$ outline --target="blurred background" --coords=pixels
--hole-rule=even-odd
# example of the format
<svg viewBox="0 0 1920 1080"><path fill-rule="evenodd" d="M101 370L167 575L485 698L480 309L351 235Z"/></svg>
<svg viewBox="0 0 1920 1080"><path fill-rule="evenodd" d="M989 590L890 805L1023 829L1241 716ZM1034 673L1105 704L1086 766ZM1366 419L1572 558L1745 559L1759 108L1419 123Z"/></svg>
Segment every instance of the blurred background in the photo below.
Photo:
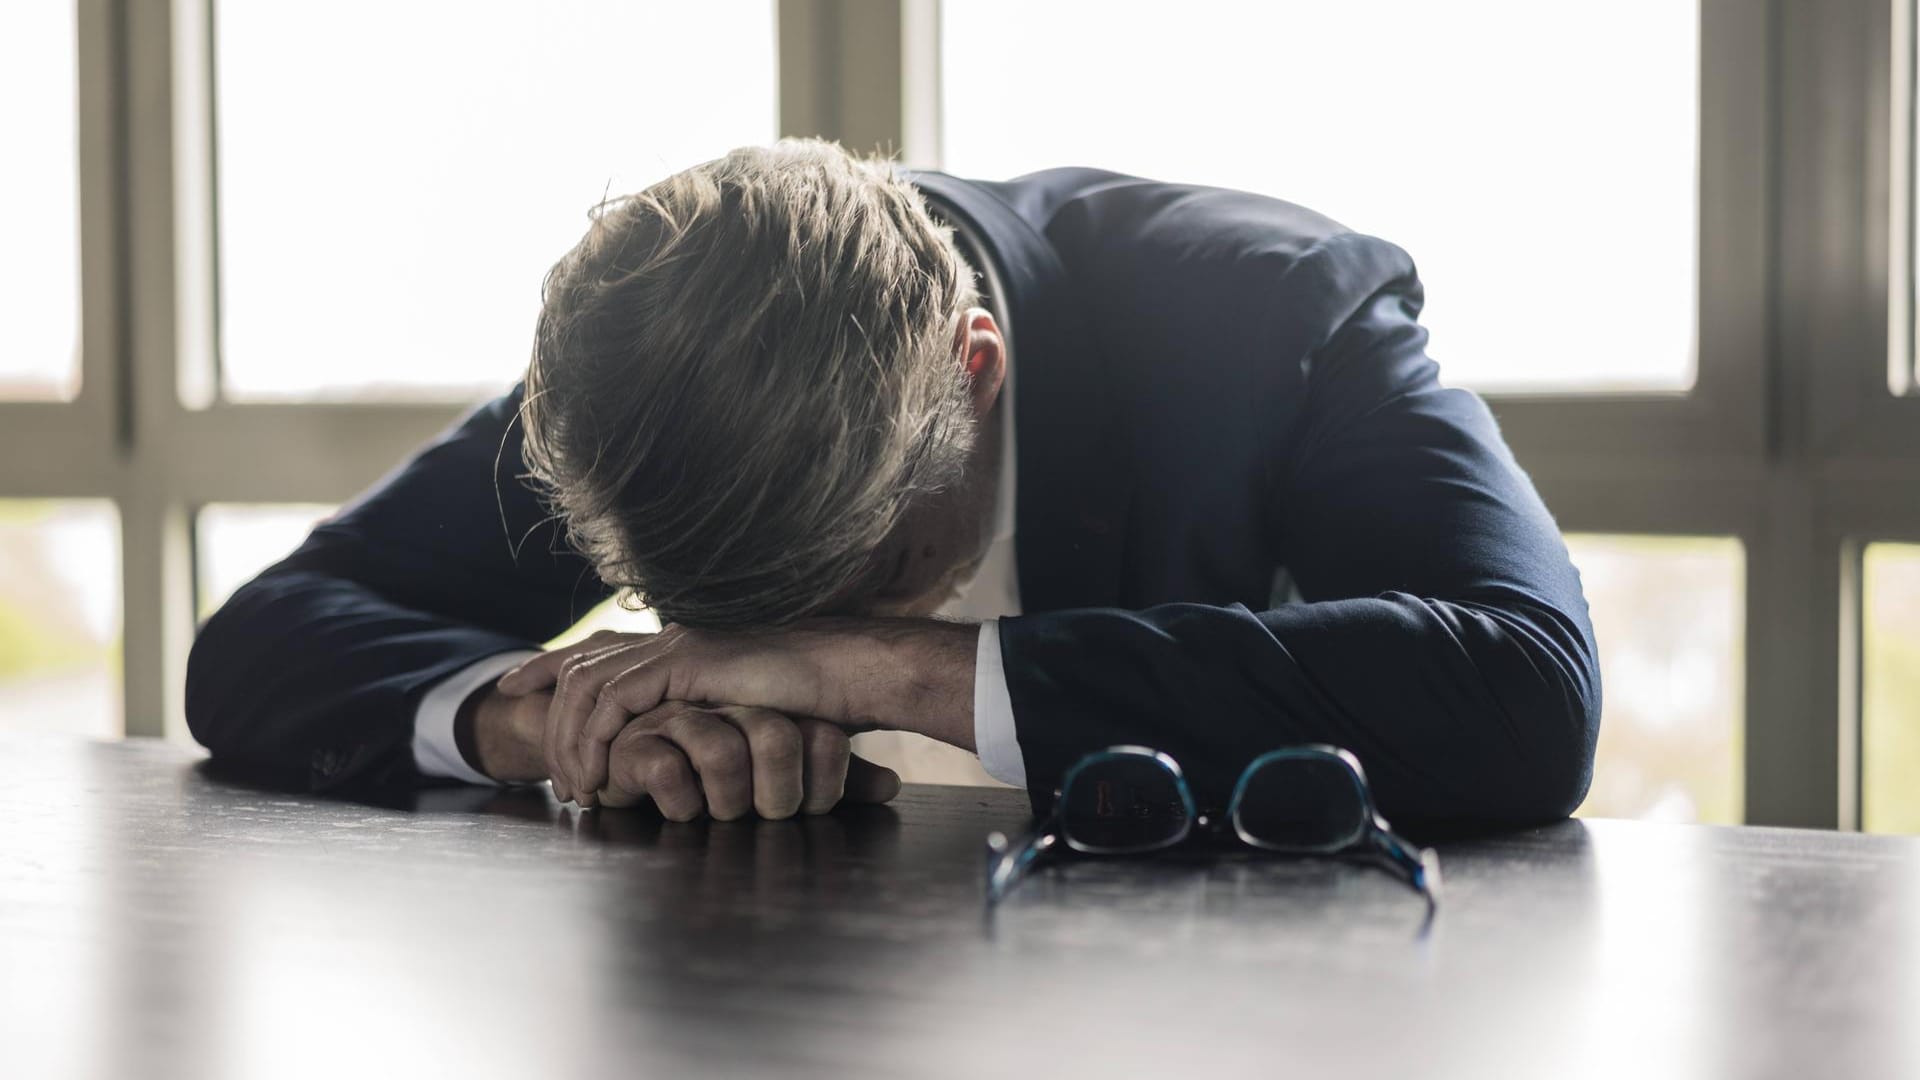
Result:
<svg viewBox="0 0 1920 1080"><path fill-rule="evenodd" d="M186 738L179 700L185 653L198 618L463 408L509 387L524 364L543 272L581 234L589 205L740 145L811 133L963 175L994 179L1064 163L1250 189L1301 202L1410 250L1427 286L1431 351L1450 383L1483 391L1563 527L1585 580L1602 649L1607 708L1589 815L1920 831L1920 401L1913 396L1913 0L1618 0L1604 5L1508 0L700 0L332 0L18 0L0 9L0 395L0 730ZM937 761L924 778L966 776Z"/></svg>

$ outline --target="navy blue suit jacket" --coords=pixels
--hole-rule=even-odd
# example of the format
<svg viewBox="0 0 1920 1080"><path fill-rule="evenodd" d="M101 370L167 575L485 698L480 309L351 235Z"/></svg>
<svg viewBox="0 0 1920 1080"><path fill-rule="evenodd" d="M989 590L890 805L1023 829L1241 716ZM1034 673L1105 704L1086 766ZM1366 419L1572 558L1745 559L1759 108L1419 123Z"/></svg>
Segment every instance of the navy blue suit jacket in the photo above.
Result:
<svg viewBox="0 0 1920 1080"><path fill-rule="evenodd" d="M1587 790L1601 704L1597 654L1579 581L1555 525L1477 396L1439 385L1418 317L1422 290L1406 253L1293 204L1241 192L1159 183L1091 169L1058 169L998 184L915 173L936 212L969 222L997 262L1017 349L1017 563L1025 616L1002 621L1003 659L1031 788L1040 804L1076 756L1117 742L1151 745L1180 759L1204 796L1218 797L1244 762L1274 746L1322 741L1350 748L1365 764L1385 814L1417 819L1532 820L1569 814ZM316 531L297 551L241 589L203 628L191 656L186 703L192 731L220 760L327 788L358 782L417 782L409 753L414 711L431 685L480 658L555 636L606 594L521 481L518 390L478 410ZM1284 567L1306 603L1275 604L1272 585Z"/></svg>

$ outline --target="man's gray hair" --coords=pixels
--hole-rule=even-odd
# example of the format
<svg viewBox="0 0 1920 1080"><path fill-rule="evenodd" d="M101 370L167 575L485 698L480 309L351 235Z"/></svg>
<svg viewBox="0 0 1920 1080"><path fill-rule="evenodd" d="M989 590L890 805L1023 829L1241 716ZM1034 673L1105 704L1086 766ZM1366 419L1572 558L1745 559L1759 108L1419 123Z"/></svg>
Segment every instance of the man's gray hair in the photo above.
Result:
<svg viewBox="0 0 1920 1080"><path fill-rule="evenodd" d="M916 189L884 163L859 160L831 143L788 140L769 148L745 148L594 208L586 235L546 276L522 413L526 462L571 540L626 603L645 603L665 621L710 628L778 624L816 612L857 584L875 550L917 500L958 483L976 435L968 382L956 342L960 317L979 300L972 274Z"/></svg>

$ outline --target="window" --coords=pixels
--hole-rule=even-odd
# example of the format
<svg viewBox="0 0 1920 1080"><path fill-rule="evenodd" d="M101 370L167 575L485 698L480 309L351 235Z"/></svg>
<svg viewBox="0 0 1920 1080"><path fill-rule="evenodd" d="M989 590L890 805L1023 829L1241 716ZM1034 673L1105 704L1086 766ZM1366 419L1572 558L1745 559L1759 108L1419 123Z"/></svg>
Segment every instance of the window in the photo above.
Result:
<svg viewBox="0 0 1920 1080"><path fill-rule="evenodd" d="M1448 381L1481 389L1684 390L1693 382L1700 10L1682 0L1631 0L1601 5L1542 4L1532 0L1354 0L1247 0L1183 5L1175 18L1158 0L951 0L943 6L943 168L996 180L1055 165L1091 165L1160 179L1244 188L1289 199L1405 247L1421 268L1433 354Z"/></svg>
<svg viewBox="0 0 1920 1080"><path fill-rule="evenodd" d="M1744 555L1738 540L1718 538L1574 535L1568 541L1588 599L1602 660L1604 712L1594 780L1581 815L1733 823L1741 821L1744 645Z"/></svg>
<svg viewBox="0 0 1920 1080"><path fill-rule="evenodd" d="M575 643L603 630L621 633L653 633L660 629L659 618L648 609L633 609L621 605L617 598L609 598L588 611L575 625L546 643L547 648L556 648Z"/></svg>
<svg viewBox="0 0 1920 1080"><path fill-rule="evenodd" d="M0 727L8 731L58 732L112 738L121 734L119 688L121 585L118 521L113 504L102 501L0 500Z"/></svg>
<svg viewBox="0 0 1920 1080"><path fill-rule="evenodd" d="M1872 544L1864 555L1864 701L1861 749L1862 826L1880 832L1920 833L1920 544Z"/></svg>
<svg viewBox="0 0 1920 1080"><path fill-rule="evenodd" d="M242 585L298 547L316 525L335 511L333 507L316 504L212 504L202 508L196 518L195 534L197 607L201 620L212 614ZM647 610L629 610L611 598L595 606L579 622L547 643L550 648L573 643L601 630L634 633L658 631L659 619Z"/></svg>
<svg viewBox="0 0 1920 1080"><path fill-rule="evenodd" d="M70 3L37 2L0 7L0 144L8 161L0 179L0 281L0 399L70 399L79 389L78 337L79 315L75 37L74 12Z"/></svg>
<svg viewBox="0 0 1920 1080"><path fill-rule="evenodd" d="M1561 523L1588 578L1609 692L1591 813L1896 827L1905 734L1897 546L1868 552L1863 642L1851 640L1856 537L1920 538L1920 501L1899 496L1920 458L1920 398L1912 390L1913 0L1847 5L1654 0L1575 6L1515 0L1272 0L806 3L789 0L340 3L315 7L195 0L151 4L41 1L0 13L0 327L0 498L7 501L0 600L15 626L68 626L69 660L0 652L0 718L102 732L180 733L185 651L196 612L296 542L313 514L350 498L456 417L456 400L504 387L524 363L542 273L582 232L590 203L732 146L787 133L904 149L915 163L988 178L1067 162L1268 191L1399 243L1419 260L1442 377L1486 391L1510 444ZM13 704L50 677L85 680L103 704L66 717ZM1840 753L1860 731L1864 797L1853 802ZM83 519L89 541L45 540ZM1868 686L1847 684L1857 643ZM77 579L48 560L88 562ZM167 86L172 110L140 95Z"/></svg>
<svg viewBox="0 0 1920 1080"><path fill-rule="evenodd" d="M510 385L526 362L544 273L585 231L588 207L737 146L774 136L773 9L766 0L688 4L654 0L569 0L553 3L350 0L316 7L221 1L215 6L222 391L231 399L460 398Z"/></svg>
<svg viewBox="0 0 1920 1080"><path fill-rule="evenodd" d="M234 591L264 569L283 558L300 545L315 524L334 511L332 507L314 504L214 504L201 508L196 520L195 533L197 609L201 620L212 614Z"/></svg>

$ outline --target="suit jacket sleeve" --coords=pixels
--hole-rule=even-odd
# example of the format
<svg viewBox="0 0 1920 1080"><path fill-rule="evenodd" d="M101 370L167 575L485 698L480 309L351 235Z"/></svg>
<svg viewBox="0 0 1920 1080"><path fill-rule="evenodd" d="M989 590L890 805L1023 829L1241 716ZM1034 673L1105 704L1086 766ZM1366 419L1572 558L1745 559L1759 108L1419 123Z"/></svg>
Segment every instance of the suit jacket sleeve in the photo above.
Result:
<svg viewBox="0 0 1920 1080"><path fill-rule="evenodd" d="M570 550L532 492L522 482L517 390L475 411L341 513L316 528L299 549L240 589L202 628L190 654L186 696L188 726L219 763L320 790L351 784L419 782L409 751L415 713L424 694L439 681L489 654L533 647L559 633L606 594L587 564Z"/></svg>
<svg viewBox="0 0 1920 1080"><path fill-rule="evenodd" d="M1276 746L1317 742L1345 746L1362 760L1383 812L1411 819L1530 820L1564 816L1576 808L1587 788L1601 707L1597 655L1579 580L1550 515L1506 447L1486 406L1470 392L1441 388L1419 324L1420 288L1405 258L1350 257L1379 241L1344 233L1309 254L1290 278L1335 296L1337 316L1307 357L1275 357L1277 363L1303 363L1306 402L1297 422L1278 423L1266 497L1276 565L1286 565L1308 602L1258 612L1241 605L1174 604L1143 610L1063 610L1001 622L1003 657L1035 805L1046 804L1066 767L1080 754L1108 745L1134 742L1165 750L1181 761L1204 797L1218 802L1247 760ZM1368 274L1366 267L1397 266L1393 274Z"/></svg>

